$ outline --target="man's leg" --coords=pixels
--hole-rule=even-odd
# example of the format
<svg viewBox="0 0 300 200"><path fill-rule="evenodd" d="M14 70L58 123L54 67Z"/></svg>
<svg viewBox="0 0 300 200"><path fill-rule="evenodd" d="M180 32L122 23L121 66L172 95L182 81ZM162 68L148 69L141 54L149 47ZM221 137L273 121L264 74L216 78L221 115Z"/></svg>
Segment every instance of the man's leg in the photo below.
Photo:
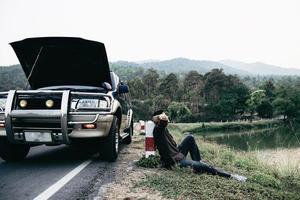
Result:
<svg viewBox="0 0 300 200"><path fill-rule="evenodd" d="M215 168L201 161L197 161L182 159L184 160L179 161L180 165L180 167L192 167L196 172L203 173L205 172L209 174L218 175L222 177L226 177L227 178L231 177L231 174L228 173L221 170Z"/></svg>
<svg viewBox="0 0 300 200"><path fill-rule="evenodd" d="M193 136L189 134L189 135L186 136L178 147L179 151L186 156L187 156L188 152L190 153L192 160L196 161L200 161L201 159L200 153L197 145L195 140Z"/></svg>

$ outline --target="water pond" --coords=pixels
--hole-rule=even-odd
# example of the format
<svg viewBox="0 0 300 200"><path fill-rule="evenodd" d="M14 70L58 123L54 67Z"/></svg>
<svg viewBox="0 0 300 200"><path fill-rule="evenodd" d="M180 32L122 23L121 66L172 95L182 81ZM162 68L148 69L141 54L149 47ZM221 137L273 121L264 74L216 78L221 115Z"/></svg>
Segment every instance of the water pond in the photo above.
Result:
<svg viewBox="0 0 300 200"><path fill-rule="evenodd" d="M253 130L241 132L213 133L212 132L206 133L201 133L201 137L203 137L205 141L210 141L215 142L219 144L224 144L232 148L242 150L250 151L255 150L260 150L273 149L282 148L286 149L295 148L300 148L300 131L294 132L289 131L288 129L281 128L279 129L271 129Z"/></svg>

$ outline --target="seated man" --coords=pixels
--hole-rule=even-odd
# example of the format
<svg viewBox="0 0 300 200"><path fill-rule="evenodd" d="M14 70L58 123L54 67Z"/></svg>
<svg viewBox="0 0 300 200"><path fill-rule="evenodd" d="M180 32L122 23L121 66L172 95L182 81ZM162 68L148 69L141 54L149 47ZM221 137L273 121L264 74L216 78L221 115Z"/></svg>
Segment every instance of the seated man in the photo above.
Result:
<svg viewBox="0 0 300 200"><path fill-rule="evenodd" d="M244 182L246 181L246 177L241 176L234 174L230 174L226 172L217 169L201 161L201 158L199 150L195 140L193 136L189 134L183 140L180 145L177 146L172 136L169 132L167 128L168 122L169 122L168 117L161 109L160 111L156 111L153 115L153 120L155 124L155 127L153 131L154 139L155 143L160 155L162 164L165 168L170 169L177 163L178 163L180 167L192 167L195 172L201 173L205 172L210 174L217 175L228 178L232 177L233 178L239 181ZM190 153L192 160L185 159L188 153Z"/></svg>

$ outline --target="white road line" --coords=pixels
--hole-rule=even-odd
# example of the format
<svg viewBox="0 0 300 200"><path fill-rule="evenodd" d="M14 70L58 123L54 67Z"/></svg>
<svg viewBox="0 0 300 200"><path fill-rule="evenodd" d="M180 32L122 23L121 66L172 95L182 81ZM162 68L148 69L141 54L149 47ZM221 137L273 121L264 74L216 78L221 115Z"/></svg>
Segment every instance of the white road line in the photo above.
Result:
<svg viewBox="0 0 300 200"><path fill-rule="evenodd" d="M87 160L82 163L59 180L54 184L47 189L36 197L35 196L34 200L44 200L48 199L59 190L74 177L81 171L91 163L94 160L90 159L88 160Z"/></svg>

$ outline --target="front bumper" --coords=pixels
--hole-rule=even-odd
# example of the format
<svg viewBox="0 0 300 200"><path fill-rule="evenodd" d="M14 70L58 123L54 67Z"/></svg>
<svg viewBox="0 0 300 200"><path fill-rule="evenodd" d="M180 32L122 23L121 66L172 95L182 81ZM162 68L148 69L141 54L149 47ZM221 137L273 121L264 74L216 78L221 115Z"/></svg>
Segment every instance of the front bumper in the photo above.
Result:
<svg viewBox="0 0 300 200"><path fill-rule="evenodd" d="M97 128L95 129L83 129L81 124L74 125L73 129L71 133L68 134L69 138L87 138L100 137L104 137L108 135L112 123L113 117L113 115L103 115L99 116L97 121L95 123Z"/></svg>
<svg viewBox="0 0 300 200"><path fill-rule="evenodd" d="M18 91L12 90L7 93L0 93L0 97L6 96L7 98L5 112L0 112L0 123L5 121L5 129L0 129L0 136L6 136L11 143L31 143L38 144L36 143L69 144L71 143L70 139L75 138L81 138L104 137L109 133L113 117L112 107L113 103L113 98L111 94L77 92L65 91L44 91L40 90L26 91ZM25 110L15 109L16 97L21 94L22 95L37 95L50 94L61 95L61 109L45 110L41 109L29 110ZM77 97L83 96L87 96L95 98L100 98L104 96L110 99L111 102L108 108L98 108L90 110L81 111L75 110L76 111L70 109L70 99L76 96ZM51 142L26 142L24 133L31 131L51 133ZM95 129L83 129L82 124L96 124L97 128Z"/></svg>

